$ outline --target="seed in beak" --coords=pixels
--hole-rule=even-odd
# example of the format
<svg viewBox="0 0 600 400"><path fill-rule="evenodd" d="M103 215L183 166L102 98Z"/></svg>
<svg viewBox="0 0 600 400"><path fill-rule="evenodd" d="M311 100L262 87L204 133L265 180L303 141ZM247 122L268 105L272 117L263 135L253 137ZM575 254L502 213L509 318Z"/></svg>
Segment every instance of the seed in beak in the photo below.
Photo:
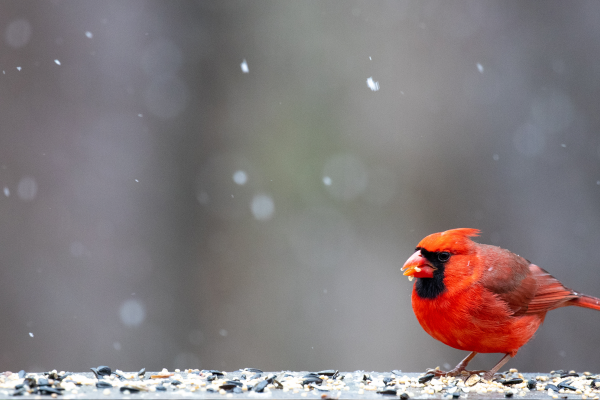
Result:
<svg viewBox="0 0 600 400"><path fill-rule="evenodd" d="M414 267L414 269L416 272L420 272L421 270L422 269L418 267Z"/></svg>
<svg viewBox="0 0 600 400"><path fill-rule="evenodd" d="M413 281L414 277L415 276L408 276L409 281Z"/></svg>

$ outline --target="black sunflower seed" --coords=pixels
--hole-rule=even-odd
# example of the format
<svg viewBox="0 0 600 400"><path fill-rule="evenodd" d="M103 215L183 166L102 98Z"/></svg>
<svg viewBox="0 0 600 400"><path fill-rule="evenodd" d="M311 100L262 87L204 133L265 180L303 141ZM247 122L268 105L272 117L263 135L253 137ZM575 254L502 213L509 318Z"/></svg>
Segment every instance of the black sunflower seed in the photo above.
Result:
<svg viewBox="0 0 600 400"><path fill-rule="evenodd" d="M558 388L561 389L566 389L576 391L577 389L569 384L573 383L571 382L573 381L563 381L558 384Z"/></svg>
<svg viewBox="0 0 600 400"><path fill-rule="evenodd" d="M25 378L23 384L29 386L30 388L34 388L37 384L36 379L30 376Z"/></svg>
<svg viewBox="0 0 600 400"><path fill-rule="evenodd" d="M224 376L224 373L220 371L216 370L202 370L203 373L209 373L216 376Z"/></svg>
<svg viewBox="0 0 600 400"><path fill-rule="evenodd" d="M599 388L600 386L600 378L597 378L592 380L591 385L595 388Z"/></svg>
<svg viewBox="0 0 600 400"><path fill-rule="evenodd" d="M390 384L393 380L391 377L385 377L384 379L383 377L383 382L386 386Z"/></svg>
<svg viewBox="0 0 600 400"><path fill-rule="evenodd" d="M458 391L456 391L452 393L452 397L455 399L458 399L460 396L460 392Z"/></svg>
<svg viewBox="0 0 600 400"><path fill-rule="evenodd" d="M262 375L263 371L262 370L254 368L244 368L243 371L251 372L256 373L261 373Z"/></svg>
<svg viewBox="0 0 600 400"><path fill-rule="evenodd" d="M243 386L242 382L234 380L228 380L223 383L225 385L231 385L239 387L241 387Z"/></svg>
<svg viewBox="0 0 600 400"><path fill-rule="evenodd" d="M207 381L213 381L217 379L217 376L215 375L211 375L207 377Z"/></svg>
<svg viewBox="0 0 600 400"><path fill-rule="evenodd" d="M37 384L39 386L48 386L49 384L49 383L48 379L40 377L39 379L38 377Z"/></svg>
<svg viewBox="0 0 600 400"><path fill-rule="evenodd" d="M394 369L396 370L392 370L391 373L397 376L400 376L402 372L401 371L401 370Z"/></svg>
<svg viewBox="0 0 600 400"><path fill-rule="evenodd" d="M259 393L263 392L267 385L268 385L268 381L267 380L263 380L255 385L253 388L254 391Z"/></svg>
<svg viewBox="0 0 600 400"><path fill-rule="evenodd" d="M160 384L161 385L157 385L156 388L155 386L156 390L161 391L166 391L167 389L164 385Z"/></svg>
<svg viewBox="0 0 600 400"><path fill-rule="evenodd" d="M181 384L182 384L182 382L178 380L172 380L171 383L172 385L177 386Z"/></svg>
<svg viewBox="0 0 600 400"><path fill-rule="evenodd" d="M97 367L98 374L102 376L110 376L112 372L110 367L106 366L101 366Z"/></svg>
<svg viewBox="0 0 600 400"><path fill-rule="evenodd" d="M364 374L362 380L365 381L372 381L372 379L370 375L366 374Z"/></svg>
<svg viewBox="0 0 600 400"><path fill-rule="evenodd" d="M145 376L146 370L147 369L143 368L139 371L138 372L137 376L138 374L138 378L139 377L143 378Z"/></svg>
<svg viewBox="0 0 600 400"><path fill-rule="evenodd" d="M260 378L262 374L261 373L258 373L254 374L251 378L250 376L250 380L256 379Z"/></svg>
<svg viewBox="0 0 600 400"><path fill-rule="evenodd" d="M308 376L306 377L305 377L302 383L302 385L311 384L316 384L320 385L323 381L323 380L317 377L313 376Z"/></svg>
<svg viewBox="0 0 600 400"><path fill-rule="evenodd" d="M418 382L422 384L423 383L425 383L431 380L435 377L435 374L428 374L419 378L418 377Z"/></svg>
<svg viewBox="0 0 600 400"><path fill-rule="evenodd" d="M339 371L335 370L329 369L331 370L324 370L317 372L318 375L333 376Z"/></svg>
<svg viewBox="0 0 600 400"><path fill-rule="evenodd" d="M96 382L96 387L99 388L112 388L113 386L112 384L108 382L103 380L98 380L100 381Z"/></svg>
<svg viewBox="0 0 600 400"><path fill-rule="evenodd" d="M564 373L559 377L563 378L570 377L579 377L579 374L577 373Z"/></svg>
<svg viewBox="0 0 600 400"><path fill-rule="evenodd" d="M523 382L523 379L519 378L513 378L501 382L502 384L506 386L509 385L519 384Z"/></svg>
<svg viewBox="0 0 600 400"><path fill-rule="evenodd" d="M406 393L403 393L400 395L400 399L403 400L407 400L411 397Z"/></svg>
<svg viewBox="0 0 600 400"><path fill-rule="evenodd" d="M131 391L129 392L132 393L136 393L140 392L140 389L132 387L125 386L121 386L123 387L120 387L120 391L123 392L127 390Z"/></svg>
<svg viewBox="0 0 600 400"><path fill-rule="evenodd" d="M530 390L535 388L537 383L537 381L533 379L529 379L531 380L528 380L527 385L528 389L530 389Z"/></svg>
<svg viewBox="0 0 600 400"><path fill-rule="evenodd" d="M54 394L61 395L62 393L61 388L55 388L48 386L40 386L36 389L38 390L40 394L50 394L48 395Z"/></svg>
<svg viewBox="0 0 600 400"><path fill-rule="evenodd" d="M303 376L303 378L316 377L318 377L318 374L314 372L310 372Z"/></svg>
<svg viewBox="0 0 600 400"><path fill-rule="evenodd" d="M243 390L239 387L234 387L233 389L233 393L243 393Z"/></svg>
<svg viewBox="0 0 600 400"><path fill-rule="evenodd" d="M43 374L49 379L58 379L58 375L57 372L53 371L49 372L44 372Z"/></svg>
<svg viewBox="0 0 600 400"><path fill-rule="evenodd" d="M224 384L219 387L219 388L224 390L227 391L231 391L235 388L237 388L237 386L232 384Z"/></svg>
<svg viewBox="0 0 600 400"><path fill-rule="evenodd" d="M18 373L18 377L21 379L25 378L26 374L26 371L24 370L20 370Z"/></svg>
<svg viewBox="0 0 600 400"><path fill-rule="evenodd" d="M57 377L57 380L60 381L64 380L67 377L73 374L71 373L73 372L65 372L64 374Z"/></svg>
<svg viewBox="0 0 600 400"><path fill-rule="evenodd" d="M382 390L377 391L378 394L387 395L396 395L396 390L391 388L387 388Z"/></svg>
<svg viewBox="0 0 600 400"><path fill-rule="evenodd" d="M513 397L513 392L511 391L509 391L505 393L505 397L508 398L509 398Z"/></svg>
<svg viewBox="0 0 600 400"><path fill-rule="evenodd" d="M544 389L545 390L551 389L556 392L560 391L559 390L558 387L552 384L547 384Z"/></svg>

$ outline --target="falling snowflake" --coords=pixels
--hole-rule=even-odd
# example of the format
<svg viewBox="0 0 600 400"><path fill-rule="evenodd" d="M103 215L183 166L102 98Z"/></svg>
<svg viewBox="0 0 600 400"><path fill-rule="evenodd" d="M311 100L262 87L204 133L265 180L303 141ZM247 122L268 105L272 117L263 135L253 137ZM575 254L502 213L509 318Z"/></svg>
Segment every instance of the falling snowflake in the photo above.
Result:
<svg viewBox="0 0 600 400"><path fill-rule="evenodd" d="M380 88L379 83L378 81L374 81L372 77L369 77L366 82L367 82L368 87L373 91L378 91Z"/></svg>
<svg viewBox="0 0 600 400"><path fill-rule="evenodd" d="M246 60L245 58L241 64L240 64L242 72L245 73L249 73L249 68Z"/></svg>

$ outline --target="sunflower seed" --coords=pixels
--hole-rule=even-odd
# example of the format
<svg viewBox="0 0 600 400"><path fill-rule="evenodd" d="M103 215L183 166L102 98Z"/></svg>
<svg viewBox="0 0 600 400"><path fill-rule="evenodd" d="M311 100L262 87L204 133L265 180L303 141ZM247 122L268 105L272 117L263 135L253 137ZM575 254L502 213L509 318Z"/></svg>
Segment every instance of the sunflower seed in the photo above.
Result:
<svg viewBox="0 0 600 400"><path fill-rule="evenodd" d="M519 384L523 382L523 379L517 378L513 378L501 382L502 384L506 386L509 385Z"/></svg>
<svg viewBox="0 0 600 400"><path fill-rule="evenodd" d="M333 376L339 372L336 370L323 370L316 373L319 375L332 376Z"/></svg>
<svg viewBox="0 0 600 400"><path fill-rule="evenodd" d="M244 368L243 371L251 372L256 373L261 373L262 375L263 371L262 370L254 368Z"/></svg>
<svg viewBox="0 0 600 400"><path fill-rule="evenodd" d="M268 381L267 380L263 380L255 385L253 388L254 391L259 393L263 392L267 385L268 385Z"/></svg>

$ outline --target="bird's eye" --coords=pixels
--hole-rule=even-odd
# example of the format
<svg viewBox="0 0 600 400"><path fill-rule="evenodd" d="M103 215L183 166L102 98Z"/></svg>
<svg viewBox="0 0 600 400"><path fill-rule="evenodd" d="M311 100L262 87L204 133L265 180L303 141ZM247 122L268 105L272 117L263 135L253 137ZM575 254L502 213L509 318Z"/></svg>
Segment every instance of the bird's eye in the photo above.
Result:
<svg viewBox="0 0 600 400"><path fill-rule="evenodd" d="M438 259L440 262L444 262L448 261L450 257L450 253L448 252L440 252L438 255Z"/></svg>

